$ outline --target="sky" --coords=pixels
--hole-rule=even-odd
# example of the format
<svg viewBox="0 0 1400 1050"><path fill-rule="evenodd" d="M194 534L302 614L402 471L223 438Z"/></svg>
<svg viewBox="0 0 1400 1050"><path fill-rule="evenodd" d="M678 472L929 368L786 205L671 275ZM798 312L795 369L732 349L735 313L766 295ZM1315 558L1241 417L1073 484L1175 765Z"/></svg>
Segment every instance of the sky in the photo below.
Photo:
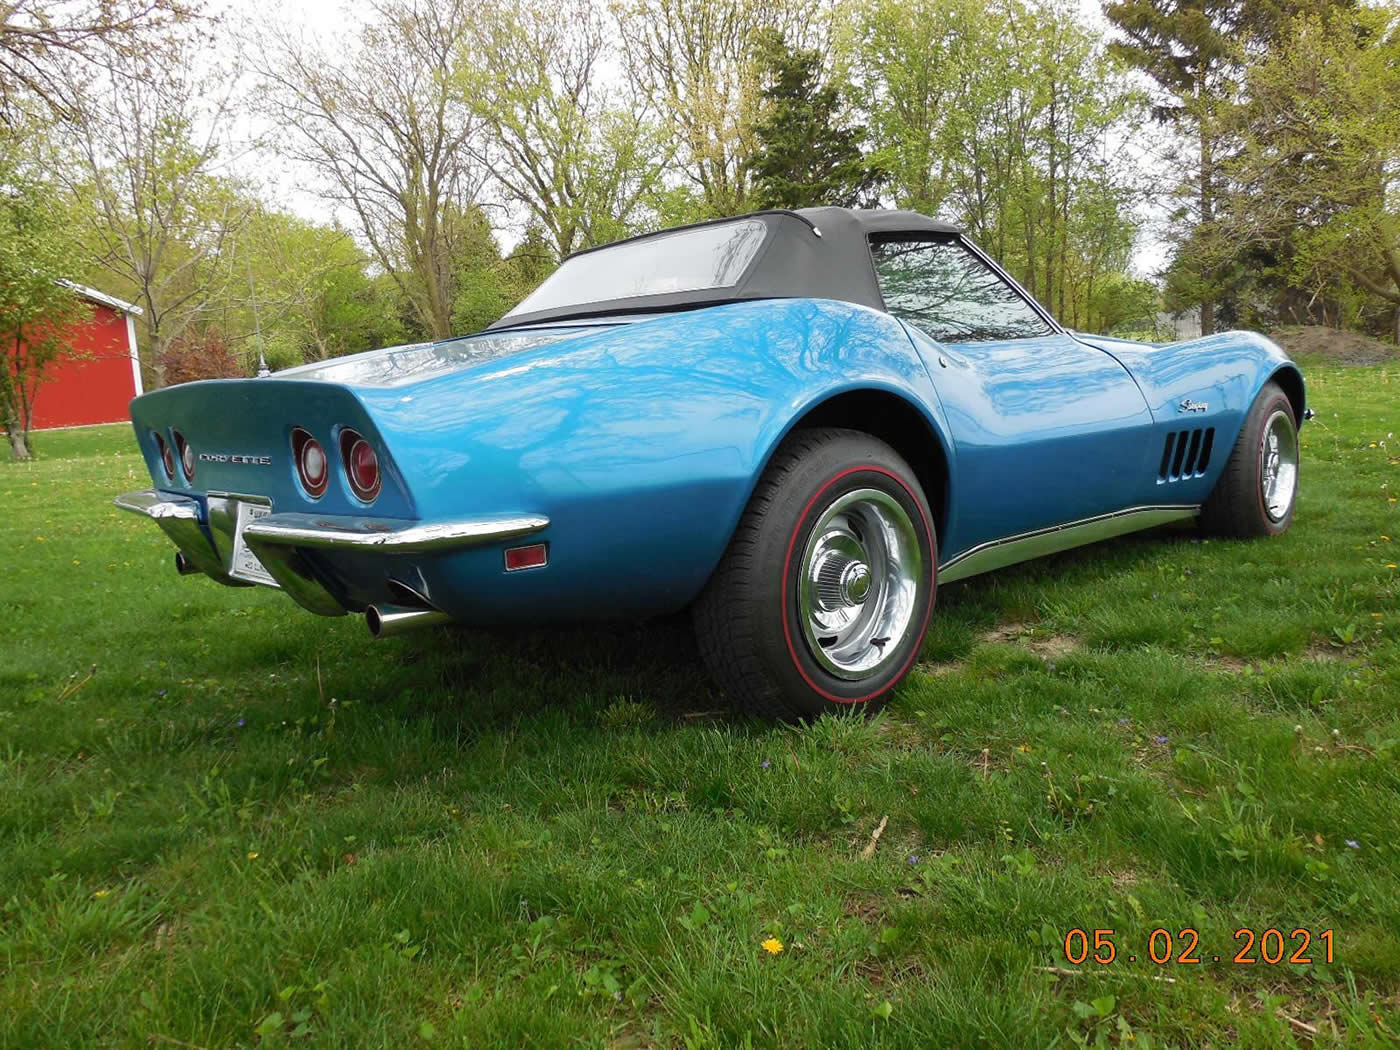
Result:
<svg viewBox="0 0 1400 1050"><path fill-rule="evenodd" d="M351 34L373 8L366 0L211 0L207 9L223 17L227 31L219 35L220 59L235 59L237 30L242 29L246 35L254 36L257 24L274 22L298 28L309 37L329 40ZM303 217L320 222L332 222L336 217L334 209L312 191L313 174L300 168L288 158L279 158L273 151L263 150L244 156L234 163L235 170L257 182L276 205ZM1163 238L1165 208L1149 207L1146 212L1131 267L1139 277L1150 277L1162 270L1168 261L1169 247ZM1073 0L1081 23L1101 29L1107 26L1099 0ZM255 118L251 118L241 133L250 140L270 130ZM508 250L514 237L510 230L497 234ZM342 224L350 225L349 216L341 215ZM1139 148L1134 144L1124 143L1124 148Z"/></svg>

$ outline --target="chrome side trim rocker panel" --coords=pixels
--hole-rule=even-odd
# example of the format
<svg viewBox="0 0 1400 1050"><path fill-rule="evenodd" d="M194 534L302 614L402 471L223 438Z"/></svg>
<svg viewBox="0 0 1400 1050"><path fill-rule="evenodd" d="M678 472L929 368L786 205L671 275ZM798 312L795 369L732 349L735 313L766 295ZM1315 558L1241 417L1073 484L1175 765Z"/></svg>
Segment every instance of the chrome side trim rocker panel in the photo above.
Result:
<svg viewBox="0 0 1400 1050"><path fill-rule="evenodd" d="M401 520L289 513L267 515L245 525L242 539L283 591L306 610L325 616L345 615L350 610L329 590L305 555L308 551L380 553L385 555L439 554L533 534L548 527L548 517L532 514L489 516L469 520L434 523ZM203 521L199 501L189 496L146 490L119 495L113 502L118 508L150 518L169 536L184 557L181 570L200 571L224 584L247 585L230 577L237 502L269 503L265 497L209 493L207 523Z"/></svg>
<svg viewBox="0 0 1400 1050"><path fill-rule="evenodd" d="M937 580L939 584L960 580L1014 564L1122 535L1198 516L1200 505L1159 505L1134 507L984 543L961 554L938 568Z"/></svg>

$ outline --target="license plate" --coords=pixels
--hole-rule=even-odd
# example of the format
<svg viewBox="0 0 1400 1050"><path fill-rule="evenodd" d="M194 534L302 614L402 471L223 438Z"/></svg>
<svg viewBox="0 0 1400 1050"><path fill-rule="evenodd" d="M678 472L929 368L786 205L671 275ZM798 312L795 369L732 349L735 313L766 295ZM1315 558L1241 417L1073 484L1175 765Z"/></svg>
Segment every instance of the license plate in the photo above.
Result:
<svg viewBox="0 0 1400 1050"><path fill-rule="evenodd" d="M243 536L247 524L271 513L271 507L239 501L236 505L235 530L231 563L229 574L233 578L273 587L279 586L274 579L247 545Z"/></svg>

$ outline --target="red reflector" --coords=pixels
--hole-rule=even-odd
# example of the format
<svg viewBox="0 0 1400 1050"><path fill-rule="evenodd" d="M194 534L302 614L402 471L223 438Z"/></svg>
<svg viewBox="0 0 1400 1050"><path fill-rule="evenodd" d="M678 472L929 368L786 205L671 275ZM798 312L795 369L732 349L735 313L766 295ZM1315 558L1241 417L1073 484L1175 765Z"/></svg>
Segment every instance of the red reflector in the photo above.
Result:
<svg viewBox="0 0 1400 1050"><path fill-rule="evenodd" d="M545 566L548 560L547 543L529 545L505 550L505 566L507 571L514 571Z"/></svg>

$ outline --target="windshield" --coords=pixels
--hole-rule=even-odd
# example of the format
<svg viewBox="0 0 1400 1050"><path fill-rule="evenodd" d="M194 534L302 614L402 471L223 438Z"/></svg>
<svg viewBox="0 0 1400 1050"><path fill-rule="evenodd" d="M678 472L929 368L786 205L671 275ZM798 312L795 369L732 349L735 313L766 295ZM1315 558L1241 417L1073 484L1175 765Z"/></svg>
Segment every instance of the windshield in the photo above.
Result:
<svg viewBox="0 0 1400 1050"><path fill-rule="evenodd" d="M763 244L768 226L759 219L747 219L698 227L621 243L571 257L502 320L543 312L646 296L732 288L737 284Z"/></svg>

